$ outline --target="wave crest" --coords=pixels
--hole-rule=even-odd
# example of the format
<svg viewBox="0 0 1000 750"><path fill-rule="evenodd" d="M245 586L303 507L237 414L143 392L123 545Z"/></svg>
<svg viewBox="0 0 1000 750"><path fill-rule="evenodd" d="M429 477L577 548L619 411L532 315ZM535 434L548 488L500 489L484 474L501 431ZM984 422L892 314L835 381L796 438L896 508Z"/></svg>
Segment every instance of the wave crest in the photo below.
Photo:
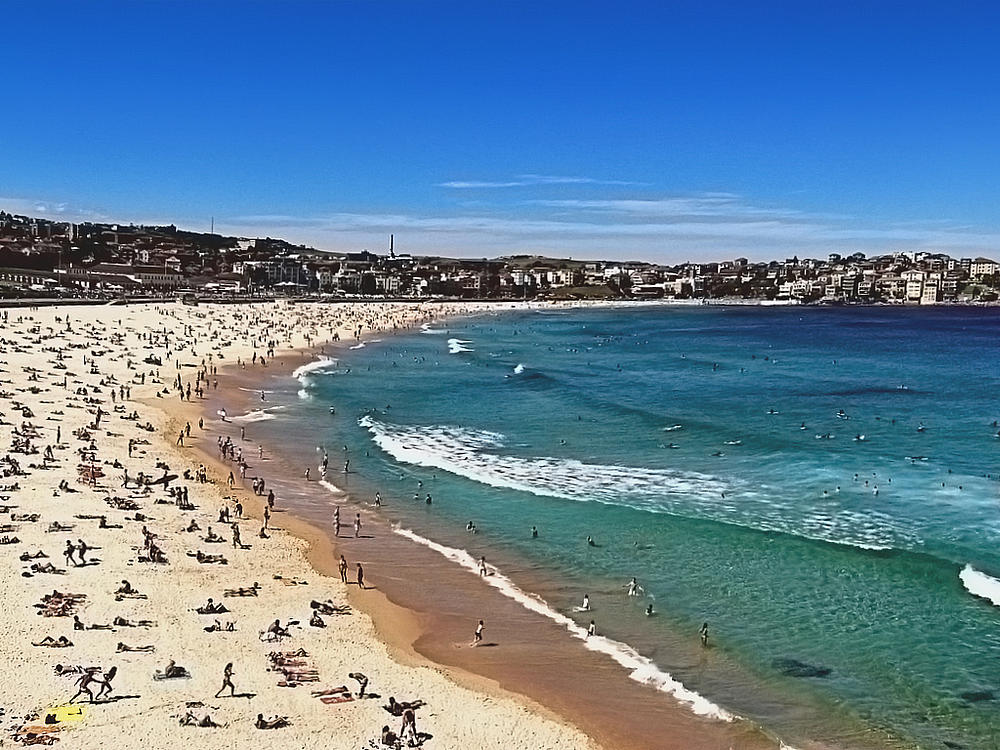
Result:
<svg viewBox="0 0 1000 750"><path fill-rule="evenodd" d="M901 544L911 546L914 542L913 534L885 513L869 510L862 512L840 506L834 496L824 504L805 507L741 483L693 471L587 463L578 460L553 457L523 457L502 453L505 439L502 434L442 425L391 425L367 415L359 419L359 425L369 430L375 443L397 461L442 470L490 486L530 493L539 496L629 507L633 509L715 521L763 531L783 533L832 544L845 545L868 550L889 550Z"/></svg>

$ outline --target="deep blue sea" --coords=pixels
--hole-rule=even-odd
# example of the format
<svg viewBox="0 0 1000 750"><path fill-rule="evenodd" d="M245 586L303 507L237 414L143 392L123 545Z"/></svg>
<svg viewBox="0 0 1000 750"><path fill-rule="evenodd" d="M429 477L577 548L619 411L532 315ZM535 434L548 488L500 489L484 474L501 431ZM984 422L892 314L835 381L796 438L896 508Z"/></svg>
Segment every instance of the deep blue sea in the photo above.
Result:
<svg viewBox="0 0 1000 750"><path fill-rule="evenodd" d="M299 442L325 446L337 468L347 445L354 491L368 499L379 490L397 523L417 536L527 570L551 609L584 625L594 618L607 639L626 645L710 703L766 726L792 745L826 741L846 746L1000 749L1000 425L1000 311L992 309L693 307L649 306L512 312L451 321L368 344L300 377L300 396L279 418L298 425ZM711 655L703 654L696 631L709 622ZM624 586L634 575L643 595L626 598ZM589 592L593 612L573 612Z"/></svg>

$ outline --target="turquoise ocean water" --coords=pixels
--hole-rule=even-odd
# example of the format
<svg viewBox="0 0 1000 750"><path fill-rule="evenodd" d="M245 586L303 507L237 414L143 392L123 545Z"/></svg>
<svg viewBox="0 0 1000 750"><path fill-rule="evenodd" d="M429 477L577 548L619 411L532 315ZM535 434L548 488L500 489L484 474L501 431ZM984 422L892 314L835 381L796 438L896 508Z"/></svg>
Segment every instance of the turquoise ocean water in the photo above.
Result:
<svg viewBox="0 0 1000 750"><path fill-rule="evenodd" d="M329 452L334 484L347 446L350 490L367 499L380 490L392 519L415 535L526 572L516 584L541 594L553 611L582 623L597 619L601 633L634 651L711 703L762 724L793 745L821 741L849 747L996 748L1000 746L1000 432L1000 313L991 309L652 307L510 312L443 323L348 351L337 361L302 373L267 429L280 429L305 456L322 444ZM697 629L707 620L713 647L706 656L697 643ZM622 588L635 575L644 595L629 599ZM594 613L574 613L584 591L592 596ZM473 536L464 530L471 519L481 531Z"/></svg>

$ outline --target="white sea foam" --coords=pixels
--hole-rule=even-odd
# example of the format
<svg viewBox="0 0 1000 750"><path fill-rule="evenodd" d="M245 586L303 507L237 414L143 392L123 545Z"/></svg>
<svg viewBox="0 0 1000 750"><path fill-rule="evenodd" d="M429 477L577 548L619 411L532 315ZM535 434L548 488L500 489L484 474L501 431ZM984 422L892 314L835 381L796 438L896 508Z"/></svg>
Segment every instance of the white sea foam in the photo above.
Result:
<svg viewBox="0 0 1000 750"><path fill-rule="evenodd" d="M523 364L519 363L520 364L516 365L513 371L515 374L519 374L523 373L525 368Z"/></svg>
<svg viewBox="0 0 1000 750"><path fill-rule="evenodd" d="M348 348L352 350L356 350L364 348L367 344L363 341L362 341L357 344Z"/></svg>
<svg viewBox="0 0 1000 750"><path fill-rule="evenodd" d="M739 479L725 480L703 473L670 469L587 463L573 459L541 456L527 457L506 454L503 434L447 426L391 425L364 415L358 423L370 431L375 444L398 461L445 471L494 487L517 490L539 496L630 507L639 510L706 519L771 532L780 532L815 540L871 550L883 550L916 543L918 537L902 520L876 510L857 511L843 506L835 495L807 507L742 483Z"/></svg>
<svg viewBox="0 0 1000 750"><path fill-rule="evenodd" d="M732 721L737 717L703 696L687 688L668 673L661 670L654 662L640 654L627 644L602 636L587 637L587 629L578 625L575 621L551 607L544 599L521 589L508 578L494 568L493 574L482 579L506 596L531 611L544 616L562 626L574 637L580 639L587 649L607 655L628 671L631 679L651 686L660 691L671 695L679 701L688 705L694 713L726 721ZM465 550L448 547L421 536L408 529L394 526L395 533L431 549L473 573L478 574L479 567L475 558Z"/></svg>
<svg viewBox="0 0 1000 750"><path fill-rule="evenodd" d="M431 335L444 334L448 332L444 329L436 329L431 327L429 323L425 323L421 325L421 333Z"/></svg>
<svg viewBox="0 0 1000 750"><path fill-rule="evenodd" d="M967 564L958 575L965 588L974 595L988 600L996 606L1000 606L1000 581L973 568Z"/></svg>
<svg viewBox="0 0 1000 750"><path fill-rule="evenodd" d="M233 417L233 421L252 422L256 422L272 420L276 418L274 415L263 409L256 409L244 414Z"/></svg>
<svg viewBox="0 0 1000 750"><path fill-rule="evenodd" d="M471 343L471 341L463 340L455 338L451 338L447 340L448 349L450 354L456 354L475 351L463 345Z"/></svg>
<svg viewBox="0 0 1000 750"><path fill-rule="evenodd" d="M318 483L333 494L340 495L344 494L342 490L331 483L324 479L320 479Z"/></svg>
<svg viewBox="0 0 1000 750"><path fill-rule="evenodd" d="M301 383L303 377L312 372L336 365L337 360L330 358L321 358L300 366L293 371L292 378L299 379Z"/></svg>

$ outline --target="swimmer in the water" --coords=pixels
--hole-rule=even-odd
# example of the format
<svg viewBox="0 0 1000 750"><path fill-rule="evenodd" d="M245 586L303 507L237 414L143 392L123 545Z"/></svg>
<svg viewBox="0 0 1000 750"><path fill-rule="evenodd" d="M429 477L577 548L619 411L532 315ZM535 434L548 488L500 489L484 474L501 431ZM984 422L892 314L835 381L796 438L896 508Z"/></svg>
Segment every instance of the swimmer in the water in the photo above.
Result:
<svg viewBox="0 0 1000 750"><path fill-rule="evenodd" d="M708 627L708 623L704 622L699 631L700 640L703 647L707 647L708 640L709 634Z"/></svg>
<svg viewBox="0 0 1000 750"><path fill-rule="evenodd" d="M655 613L654 612L652 604L648 604L646 609L645 612L646 616L651 616Z"/></svg>
<svg viewBox="0 0 1000 750"><path fill-rule="evenodd" d="M591 609L590 603L589 594L585 594L582 601L581 610L587 611Z"/></svg>
<svg viewBox="0 0 1000 750"><path fill-rule="evenodd" d="M634 576L626 586L627 592L627 596L638 596L642 590L640 586L639 586L635 577Z"/></svg>
<svg viewBox="0 0 1000 750"><path fill-rule="evenodd" d="M591 536L587 536L587 542L588 546L592 546L593 547L597 545L595 543Z"/></svg>

